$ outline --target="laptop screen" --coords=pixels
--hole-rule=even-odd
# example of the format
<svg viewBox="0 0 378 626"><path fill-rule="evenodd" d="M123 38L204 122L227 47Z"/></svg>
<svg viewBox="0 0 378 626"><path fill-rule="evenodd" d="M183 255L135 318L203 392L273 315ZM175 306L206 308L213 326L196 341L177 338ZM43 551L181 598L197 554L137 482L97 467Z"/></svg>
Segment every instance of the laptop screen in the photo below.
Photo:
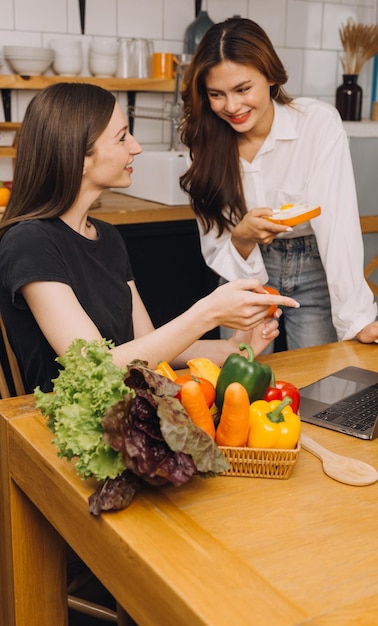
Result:
<svg viewBox="0 0 378 626"><path fill-rule="evenodd" d="M337 402L346 397L365 388L367 385L359 383L355 381L351 381L332 375L323 379L322 379L311 385L300 390L301 396L327 404L331 404Z"/></svg>

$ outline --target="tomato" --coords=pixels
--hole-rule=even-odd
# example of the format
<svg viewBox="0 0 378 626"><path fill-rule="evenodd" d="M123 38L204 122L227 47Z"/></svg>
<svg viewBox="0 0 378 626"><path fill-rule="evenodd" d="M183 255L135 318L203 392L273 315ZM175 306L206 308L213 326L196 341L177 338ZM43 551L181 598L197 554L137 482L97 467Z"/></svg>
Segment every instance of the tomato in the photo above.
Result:
<svg viewBox="0 0 378 626"><path fill-rule="evenodd" d="M187 382L193 380L199 384L202 392L206 400L207 405L210 409L212 407L215 401L215 386L208 380L204 378L187 375L183 375L178 377L174 382L179 385L183 386ZM176 396L181 401L181 389Z"/></svg>
<svg viewBox="0 0 378 626"><path fill-rule="evenodd" d="M189 374L185 375L178 376L175 380L176 384L182 385L186 382L190 380L193 380L192 376Z"/></svg>
<svg viewBox="0 0 378 626"><path fill-rule="evenodd" d="M268 317L272 317L277 309L278 308L277 305L271 305L268 310L266 315L267 319ZM276 295L280 295L278 291L275 288L265 285L263 287L268 293Z"/></svg>

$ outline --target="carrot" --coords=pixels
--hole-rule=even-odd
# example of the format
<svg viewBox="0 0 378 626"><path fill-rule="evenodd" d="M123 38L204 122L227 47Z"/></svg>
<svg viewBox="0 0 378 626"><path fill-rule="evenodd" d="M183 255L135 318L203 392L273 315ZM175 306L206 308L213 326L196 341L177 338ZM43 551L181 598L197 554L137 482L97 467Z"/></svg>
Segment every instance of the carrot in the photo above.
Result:
<svg viewBox="0 0 378 626"><path fill-rule="evenodd" d="M212 416L204 395L201 389L201 384L193 380L190 380L183 384L181 391L181 402L187 412L191 418L195 425L199 427L206 432L214 439L215 435L215 428Z"/></svg>
<svg viewBox="0 0 378 626"><path fill-rule="evenodd" d="M216 431L215 441L219 446L242 447L246 446L248 437L249 425L250 404L248 394L245 388L239 382L233 382L226 387L220 420L218 427Z"/></svg>

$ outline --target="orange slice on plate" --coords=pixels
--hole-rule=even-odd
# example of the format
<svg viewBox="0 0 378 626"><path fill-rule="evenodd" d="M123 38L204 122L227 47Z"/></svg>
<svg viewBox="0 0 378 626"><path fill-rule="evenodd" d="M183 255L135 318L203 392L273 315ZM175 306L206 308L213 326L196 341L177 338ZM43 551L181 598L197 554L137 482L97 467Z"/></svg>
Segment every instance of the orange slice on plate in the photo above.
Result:
<svg viewBox="0 0 378 626"><path fill-rule="evenodd" d="M274 223L276 223L288 226L294 226L319 216L321 212L320 206L313 206L303 202L291 203L283 205L280 207L279 211L266 218Z"/></svg>

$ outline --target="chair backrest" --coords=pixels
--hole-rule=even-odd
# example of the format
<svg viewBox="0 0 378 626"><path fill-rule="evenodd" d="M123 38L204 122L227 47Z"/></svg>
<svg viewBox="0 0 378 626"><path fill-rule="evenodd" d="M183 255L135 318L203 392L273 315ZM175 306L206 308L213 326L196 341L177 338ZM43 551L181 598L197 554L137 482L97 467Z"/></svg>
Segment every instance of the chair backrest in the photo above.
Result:
<svg viewBox="0 0 378 626"><path fill-rule="evenodd" d="M1 315L0 318L0 328L8 362L14 388L17 395L24 395L25 391L17 360L9 343L5 327ZM2 399L3 398L12 396L11 395L8 383L2 366L0 363L0 391Z"/></svg>
<svg viewBox="0 0 378 626"><path fill-rule="evenodd" d="M6 377L2 366L0 362L0 394L1 398L7 398L11 397L11 395Z"/></svg>
<svg viewBox="0 0 378 626"><path fill-rule="evenodd" d="M375 296L378 296L378 283L373 277L374 272L378 271L378 252L366 265L364 269L364 274L367 281L369 285ZM372 215L368 216L360 216L361 230L363 234L378 234L378 215Z"/></svg>

